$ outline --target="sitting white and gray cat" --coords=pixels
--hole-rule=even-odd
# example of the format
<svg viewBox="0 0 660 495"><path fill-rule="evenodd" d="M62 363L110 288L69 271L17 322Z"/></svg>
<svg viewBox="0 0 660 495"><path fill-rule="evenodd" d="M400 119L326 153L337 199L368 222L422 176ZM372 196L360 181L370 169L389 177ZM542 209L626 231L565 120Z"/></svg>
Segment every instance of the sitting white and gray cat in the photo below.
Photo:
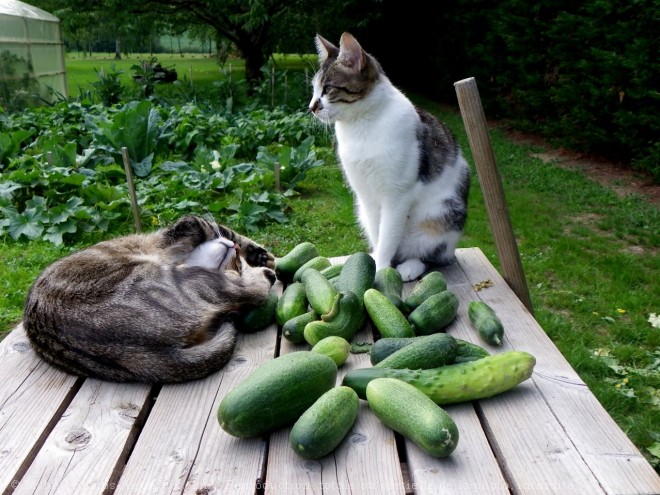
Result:
<svg viewBox="0 0 660 495"><path fill-rule="evenodd" d="M344 32L338 48L317 34L316 41L320 67L313 80L313 96L309 108L322 123L334 124L339 156L347 180L355 195L358 218L372 247L377 269L389 266L395 266L405 281L416 279L432 266L453 263L456 246L460 239L466 219L470 175L468 166L455 139L446 125L427 112L415 107L405 95L391 84L375 58L364 51L352 35Z"/></svg>

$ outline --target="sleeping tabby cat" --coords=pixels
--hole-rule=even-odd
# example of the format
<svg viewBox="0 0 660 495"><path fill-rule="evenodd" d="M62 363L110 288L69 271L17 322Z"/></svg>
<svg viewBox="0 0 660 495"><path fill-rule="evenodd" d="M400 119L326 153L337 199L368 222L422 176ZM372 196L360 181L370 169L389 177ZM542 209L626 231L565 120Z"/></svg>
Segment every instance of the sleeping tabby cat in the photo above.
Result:
<svg viewBox="0 0 660 495"><path fill-rule="evenodd" d="M102 242L64 258L47 267L31 287L25 307L24 327L33 347L46 361L76 375L89 376L111 381L161 383L193 380L210 374L221 368L232 356L236 332L232 319L237 312L264 302L275 280L273 255L250 240L228 229L199 217L187 216L169 227L149 234L128 236ZM251 267L241 267L241 255Z"/></svg>
<svg viewBox="0 0 660 495"><path fill-rule="evenodd" d="M315 37L321 67L313 79L313 95L309 108L317 118L327 124L334 124L339 156L347 180L355 194L358 217L372 247L377 269L394 265L406 281L418 278L429 266L451 263L466 220L469 183L469 169L454 138L448 128L429 113L417 108L389 81L377 60L363 50L353 36L344 32L338 48L320 36Z"/></svg>

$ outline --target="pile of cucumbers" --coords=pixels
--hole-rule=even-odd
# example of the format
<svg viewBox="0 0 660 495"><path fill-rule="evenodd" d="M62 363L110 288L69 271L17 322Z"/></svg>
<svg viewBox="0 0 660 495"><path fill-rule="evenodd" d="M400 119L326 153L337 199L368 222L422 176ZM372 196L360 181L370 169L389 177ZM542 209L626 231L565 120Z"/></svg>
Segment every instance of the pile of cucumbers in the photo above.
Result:
<svg viewBox="0 0 660 495"><path fill-rule="evenodd" d="M367 253L354 253L341 265L332 265L328 259L320 255L313 243L303 242L276 262L276 274L287 286L280 297L271 298L263 306L243 315L241 326L244 331L257 331L277 321L285 338L294 343L308 343L312 349L282 355L264 364L226 395L218 408L218 420L225 431L237 437L254 437L293 424L290 436L291 447L303 459L317 459L331 453L349 432L358 415L359 399L367 400L370 408L383 423L416 443L423 450L434 457L446 457L456 449L459 435L455 422L440 405L486 398L513 388L531 376L536 360L531 354L519 351L508 351L493 355L478 345L452 337L444 331L456 317L459 299L449 290L442 273L431 272L422 278L407 297L402 298L403 281L393 267L376 271L373 258ZM469 319L481 338L490 345L501 345L503 336L503 324L491 307L480 301L472 301L468 308ZM351 352L369 352L373 367L348 371L340 386L336 386L338 369L348 358ZM369 318L381 337L374 344L353 344L349 343Z"/></svg>

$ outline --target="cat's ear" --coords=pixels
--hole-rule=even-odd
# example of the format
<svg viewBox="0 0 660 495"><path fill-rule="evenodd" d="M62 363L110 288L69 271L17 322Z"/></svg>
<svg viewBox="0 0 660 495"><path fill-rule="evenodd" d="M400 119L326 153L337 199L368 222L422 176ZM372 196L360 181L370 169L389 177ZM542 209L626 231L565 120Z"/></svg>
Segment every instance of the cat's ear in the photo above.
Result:
<svg viewBox="0 0 660 495"><path fill-rule="evenodd" d="M330 57L336 57L339 51L339 49L321 36L317 34L315 40L316 47L320 62L322 63Z"/></svg>
<svg viewBox="0 0 660 495"><path fill-rule="evenodd" d="M340 48L338 58L344 65L357 71L362 71L366 65L367 61L366 55L362 48L355 38L349 33L346 32L342 34L340 41Z"/></svg>

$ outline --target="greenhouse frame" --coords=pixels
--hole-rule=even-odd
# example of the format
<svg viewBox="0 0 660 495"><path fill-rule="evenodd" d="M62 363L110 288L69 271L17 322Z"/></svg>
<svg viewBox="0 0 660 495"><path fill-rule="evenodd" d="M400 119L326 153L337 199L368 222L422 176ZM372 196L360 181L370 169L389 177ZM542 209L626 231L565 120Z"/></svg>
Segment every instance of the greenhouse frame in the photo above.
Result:
<svg viewBox="0 0 660 495"><path fill-rule="evenodd" d="M68 98L64 49L59 18L45 11L17 0L0 0L0 107L11 109L19 109L42 100L51 101L60 97Z"/></svg>

